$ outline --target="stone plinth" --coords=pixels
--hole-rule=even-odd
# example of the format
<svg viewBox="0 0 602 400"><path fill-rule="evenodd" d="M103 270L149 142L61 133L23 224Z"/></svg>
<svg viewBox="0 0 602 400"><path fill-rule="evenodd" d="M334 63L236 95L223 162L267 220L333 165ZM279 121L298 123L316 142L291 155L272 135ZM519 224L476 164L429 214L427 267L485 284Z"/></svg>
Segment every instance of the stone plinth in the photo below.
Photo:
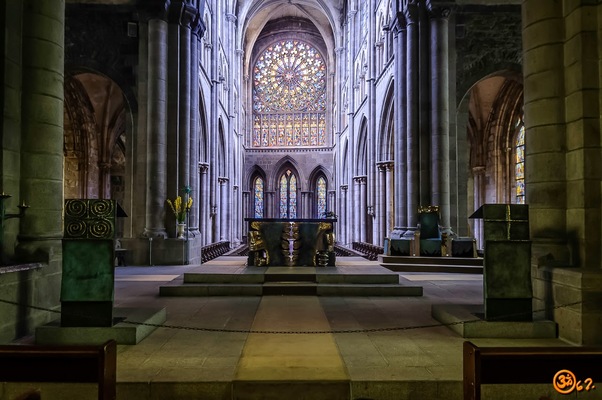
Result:
<svg viewBox="0 0 602 400"><path fill-rule="evenodd" d="M506 204L484 204L470 218L482 218L484 222L483 226L485 243L484 250L484 311L486 320L527 321L532 320L532 296L531 269L530 263L531 257L531 243L529 239L528 205Z"/></svg>

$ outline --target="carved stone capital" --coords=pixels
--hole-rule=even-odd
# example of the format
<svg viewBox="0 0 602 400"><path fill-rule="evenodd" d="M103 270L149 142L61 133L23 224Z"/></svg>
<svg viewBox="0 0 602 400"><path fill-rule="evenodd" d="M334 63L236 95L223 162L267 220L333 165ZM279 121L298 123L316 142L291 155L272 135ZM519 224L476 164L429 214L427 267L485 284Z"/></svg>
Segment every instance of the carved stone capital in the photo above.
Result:
<svg viewBox="0 0 602 400"><path fill-rule="evenodd" d="M439 19L443 18L444 19L449 17L452 11L454 4L444 0L427 0L426 5L427 10L431 19Z"/></svg>
<svg viewBox="0 0 602 400"><path fill-rule="evenodd" d="M194 22L198 17L198 10L193 6L187 2L179 0L181 1L172 1L169 10L169 22L178 24L185 27L191 28Z"/></svg>
<svg viewBox="0 0 602 400"><path fill-rule="evenodd" d="M198 166L200 174L206 174L209 168L209 163L201 162L199 162Z"/></svg>
<svg viewBox="0 0 602 400"><path fill-rule="evenodd" d="M405 21L407 26L409 25L418 23L419 13L418 5L414 3L409 3L406 7L403 12Z"/></svg>
<svg viewBox="0 0 602 400"><path fill-rule="evenodd" d="M169 10L171 1L169 0L147 0L149 1L142 2L139 11L142 19L148 20L153 19L158 19L167 20Z"/></svg>

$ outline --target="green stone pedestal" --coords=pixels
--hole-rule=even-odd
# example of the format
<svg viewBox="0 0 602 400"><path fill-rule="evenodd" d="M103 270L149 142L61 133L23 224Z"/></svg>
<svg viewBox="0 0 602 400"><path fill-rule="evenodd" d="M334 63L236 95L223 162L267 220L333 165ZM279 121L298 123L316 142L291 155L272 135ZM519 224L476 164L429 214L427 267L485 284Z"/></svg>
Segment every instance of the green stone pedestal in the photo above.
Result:
<svg viewBox="0 0 602 400"><path fill-rule="evenodd" d="M484 222L484 274L483 278L484 292L485 319L489 321L532 321L531 243L529 236L528 213L528 205L502 204L484 204L470 218L482 218Z"/></svg>
<svg viewBox="0 0 602 400"><path fill-rule="evenodd" d="M118 206L114 200L80 199L74 199L65 201L65 229L63 243L63 270L61 290L61 302L62 306L61 325L67 327L109 327L113 325L114 267L115 253L114 249L115 221Z"/></svg>

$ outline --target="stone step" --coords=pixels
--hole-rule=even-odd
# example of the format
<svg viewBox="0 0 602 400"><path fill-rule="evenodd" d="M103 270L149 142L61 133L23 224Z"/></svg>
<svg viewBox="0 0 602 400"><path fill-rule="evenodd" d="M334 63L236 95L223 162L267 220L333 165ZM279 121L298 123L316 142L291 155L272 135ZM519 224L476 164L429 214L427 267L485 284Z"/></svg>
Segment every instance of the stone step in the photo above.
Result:
<svg viewBox="0 0 602 400"><path fill-rule="evenodd" d="M475 258L447 257L428 257L406 256L393 256L379 255L379 261L382 265L387 264L427 264L450 265L475 266L483 266L483 259L479 257Z"/></svg>
<svg viewBox="0 0 602 400"><path fill-rule="evenodd" d="M422 286L405 286L398 284L325 284L306 282L292 282L272 282L261 284L180 284L165 285L160 287L160 296L198 297L211 296L251 296L274 295L307 295L330 296L422 296Z"/></svg>
<svg viewBox="0 0 602 400"><path fill-rule="evenodd" d="M383 263L380 265L395 272L422 272L445 273L472 274L483 274L483 266L461 265L451 265L429 264L411 264Z"/></svg>
<svg viewBox="0 0 602 400"><path fill-rule="evenodd" d="M235 274L203 273L184 273L183 280L184 284L194 283L249 284L269 282L280 282L284 281L295 282L307 282L328 283L333 284L337 283L374 284L382 284L386 283L391 284L399 283L399 276L394 273L355 273L351 274L347 273L332 273L319 271L311 273L306 271L300 273L290 272L285 273L279 272L270 272L269 270L264 273L260 272L255 273Z"/></svg>
<svg viewBox="0 0 602 400"><path fill-rule="evenodd" d="M247 284L260 283L264 283L264 275L262 272L254 273L237 274L219 273L198 273L190 272L188 273L184 273L183 280L184 284L191 283L221 283L225 284L230 283Z"/></svg>

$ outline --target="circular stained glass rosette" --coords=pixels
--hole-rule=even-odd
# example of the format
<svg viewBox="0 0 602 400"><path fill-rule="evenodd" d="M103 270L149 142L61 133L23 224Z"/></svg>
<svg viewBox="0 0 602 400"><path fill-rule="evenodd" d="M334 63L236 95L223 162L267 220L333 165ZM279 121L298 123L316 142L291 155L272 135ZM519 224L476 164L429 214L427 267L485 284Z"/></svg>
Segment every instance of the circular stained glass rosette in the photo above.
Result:
<svg viewBox="0 0 602 400"><path fill-rule="evenodd" d="M325 110L326 69L323 58L316 48L305 42L290 39L279 41L267 47L260 55L254 67L254 80L253 103L255 112L287 112L298 111L307 112L316 111L320 112Z"/></svg>

